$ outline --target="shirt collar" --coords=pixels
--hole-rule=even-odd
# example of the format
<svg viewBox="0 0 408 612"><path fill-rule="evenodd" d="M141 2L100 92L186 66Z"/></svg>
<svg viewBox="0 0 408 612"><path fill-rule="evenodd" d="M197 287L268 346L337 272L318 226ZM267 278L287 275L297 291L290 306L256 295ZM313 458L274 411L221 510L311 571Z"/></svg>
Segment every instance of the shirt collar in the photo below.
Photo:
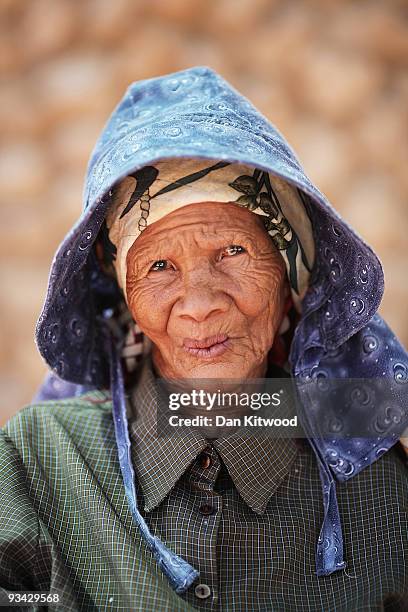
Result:
<svg viewBox="0 0 408 612"><path fill-rule="evenodd" d="M128 402L128 415L132 454L132 459L138 481L142 490L144 499L144 510L148 513L161 503L197 456L210 443L199 431L191 430L186 434L163 437L157 436L157 403L159 390L157 385L150 354L145 359ZM221 457L240 495L252 510L259 514L263 514L270 498L277 490L289 472L298 452L294 439L274 438L270 436L250 435L243 434L238 430L234 434L212 440L212 444Z"/></svg>

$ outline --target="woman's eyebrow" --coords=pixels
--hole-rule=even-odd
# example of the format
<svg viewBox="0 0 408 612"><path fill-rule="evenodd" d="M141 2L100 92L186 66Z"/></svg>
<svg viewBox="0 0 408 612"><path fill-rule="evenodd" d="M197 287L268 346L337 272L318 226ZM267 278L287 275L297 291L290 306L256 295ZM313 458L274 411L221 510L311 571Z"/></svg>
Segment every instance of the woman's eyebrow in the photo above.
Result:
<svg viewBox="0 0 408 612"><path fill-rule="evenodd" d="M255 249L256 245L253 239L247 234L244 235L240 232L229 231L215 234L200 234L190 237L190 241L187 248L180 238L173 241L164 240L153 247L150 252L154 258L158 254L168 257L176 257L185 253L194 243L194 248L205 250L218 250L224 248L233 244Z"/></svg>

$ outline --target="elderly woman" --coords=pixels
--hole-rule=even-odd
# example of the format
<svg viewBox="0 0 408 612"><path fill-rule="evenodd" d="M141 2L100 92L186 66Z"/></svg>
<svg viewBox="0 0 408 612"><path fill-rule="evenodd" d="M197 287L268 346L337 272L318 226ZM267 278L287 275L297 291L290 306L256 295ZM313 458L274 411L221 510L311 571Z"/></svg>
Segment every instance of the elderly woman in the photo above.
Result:
<svg viewBox="0 0 408 612"><path fill-rule="evenodd" d="M90 160L84 198L84 213L58 250L52 268L46 301L37 328L38 347L52 371L33 404L20 412L1 432L0 511L0 585L3 599L17 591L43 591L60 610L321 610L406 609L408 572L405 556L408 542L407 483L404 451L398 441L407 425L407 354L377 312L383 292L383 271L375 254L337 215L302 170L294 154L274 127L218 75L204 67L132 84L106 126ZM230 435L209 435L195 428L183 436L160 436L156 430L160 379L170 388L191 390L191 381L226 380L233 384L288 377L297 384L296 409L305 434L303 438L246 435L239 429ZM340 405L323 436L321 424L329 412L329 396L312 384L331 379L358 379L348 402Z"/></svg>

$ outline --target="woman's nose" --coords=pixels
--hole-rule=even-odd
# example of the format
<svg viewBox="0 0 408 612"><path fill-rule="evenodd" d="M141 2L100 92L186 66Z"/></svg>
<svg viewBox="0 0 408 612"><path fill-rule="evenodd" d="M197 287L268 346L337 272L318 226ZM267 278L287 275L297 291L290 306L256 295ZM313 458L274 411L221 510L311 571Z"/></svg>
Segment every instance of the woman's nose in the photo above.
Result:
<svg viewBox="0 0 408 612"><path fill-rule="evenodd" d="M176 312L179 317L186 319L202 322L216 314L226 313L230 307L231 299L220 287L217 287L216 280L212 274L192 274L184 279L183 295L180 298L176 307Z"/></svg>

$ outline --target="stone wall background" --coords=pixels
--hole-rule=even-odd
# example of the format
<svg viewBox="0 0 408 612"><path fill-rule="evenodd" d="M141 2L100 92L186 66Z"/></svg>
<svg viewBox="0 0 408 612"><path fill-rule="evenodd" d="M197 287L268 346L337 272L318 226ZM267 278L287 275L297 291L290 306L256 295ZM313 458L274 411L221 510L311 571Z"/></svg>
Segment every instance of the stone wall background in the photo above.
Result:
<svg viewBox="0 0 408 612"><path fill-rule="evenodd" d="M378 253L385 267L386 289L381 311L400 338L408 344L407 304L408 300L407 264L408 192L407 152L408 50L407 4L396 0L366 1L314 0L298 2L287 0L73 0L0 0L0 122L2 137L0 148L1 215L0 232L0 311L1 333L0 358L0 424L30 400L46 370L33 341L34 328L45 294L50 263L57 246L80 212L83 179L89 154L106 119L131 81L175 71L194 65L210 65L250 99L280 129L297 152L307 172L343 216Z"/></svg>

